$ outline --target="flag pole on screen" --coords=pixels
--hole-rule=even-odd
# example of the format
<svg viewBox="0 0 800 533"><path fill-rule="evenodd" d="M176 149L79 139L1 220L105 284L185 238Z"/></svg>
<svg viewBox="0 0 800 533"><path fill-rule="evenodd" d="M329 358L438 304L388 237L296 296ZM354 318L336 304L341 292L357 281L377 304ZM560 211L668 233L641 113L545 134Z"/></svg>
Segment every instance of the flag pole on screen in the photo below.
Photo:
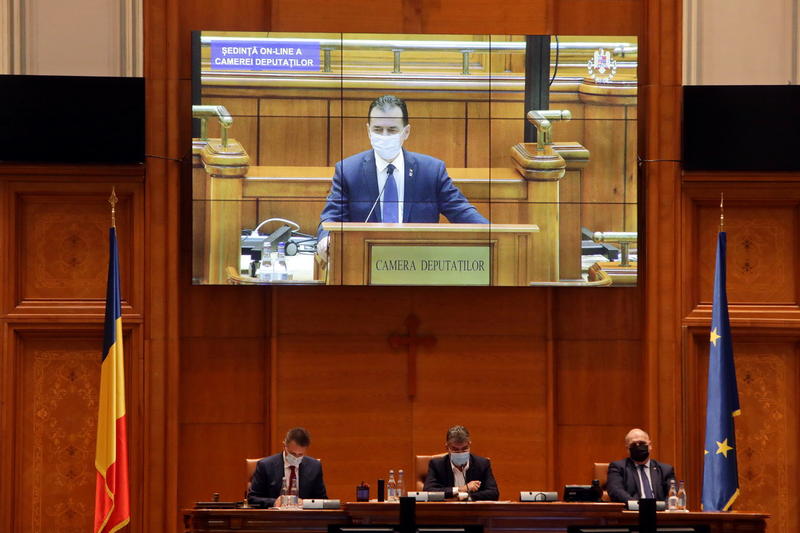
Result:
<svg viewBox="0 0 800 533"><path fill-rule="evenodd" d="M115 219L116 194L113 189L110 199L112 223L109 232L109 259L103 346L99 400L95 465L97 478L95 502L94 533L113 533L125 527L130 522L126 422L120 284Z"/></svg>
<svg viewBox="0 0 800 533"><path fill-rule="evenodd" d="M723 197L720 206L720 230L718 234L714 283L712 318L710 338L704 459L702 505L703 511L729 511L739 494L738 470L734 418L741 413L740 409L732 347L726 290L726 234L724 228Z"/></svg>

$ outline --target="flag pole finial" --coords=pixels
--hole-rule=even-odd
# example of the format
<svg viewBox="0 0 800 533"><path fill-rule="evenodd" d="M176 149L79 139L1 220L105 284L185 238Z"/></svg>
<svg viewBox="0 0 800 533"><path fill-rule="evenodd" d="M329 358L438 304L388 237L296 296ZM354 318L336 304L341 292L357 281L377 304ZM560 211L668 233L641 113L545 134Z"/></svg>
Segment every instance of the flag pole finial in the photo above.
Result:
<svg viewBox="0 0 800 533"><path fill-rule="evenodd" d="M115 227L115 207L118 199L115 193L115 187L112 187L112 192L108 200L108 201L111 206L111 215L112 227L116 228Z"/></svg>
<svg viewBox="0 0 800 533"><path fill-rule="evenodd" d="M720 203L720 227L719 231L721 232L724 231L724 192L721 192Z"/></svg>

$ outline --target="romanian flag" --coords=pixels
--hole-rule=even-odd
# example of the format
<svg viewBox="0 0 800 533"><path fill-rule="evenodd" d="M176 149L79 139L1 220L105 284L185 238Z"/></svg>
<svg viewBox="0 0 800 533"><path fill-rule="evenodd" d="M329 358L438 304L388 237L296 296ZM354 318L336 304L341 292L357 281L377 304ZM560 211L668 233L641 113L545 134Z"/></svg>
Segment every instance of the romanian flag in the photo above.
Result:
<svg viewBox="0 0 800 533"><path fill-rule="evenodd" d="M109 232L110 246L105 322L104 343L102 361L95 465L97 472L94 527L94 533L110 533L120 530L130 522L125 400L120 287L118 263L118 254L115 228L111 227Z"/></svg>
<svg viewBox="0 0 800 533"><path fill-rule="evenodd" d="M739 494L737 455L734 422L734 418L740 414L740 409L730 330L726 289L726 232L719 232L718 237L710 340L703 481L702 496L702 510L707 511L725 511L729 510Z"/></svg>

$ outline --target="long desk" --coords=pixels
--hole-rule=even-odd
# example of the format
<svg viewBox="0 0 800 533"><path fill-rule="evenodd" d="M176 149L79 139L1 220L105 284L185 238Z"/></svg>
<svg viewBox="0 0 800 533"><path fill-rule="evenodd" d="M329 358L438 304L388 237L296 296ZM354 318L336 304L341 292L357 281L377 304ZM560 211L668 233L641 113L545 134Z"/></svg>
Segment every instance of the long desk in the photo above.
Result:
<svg viewBox="0 0 800 533"><path fill-rule="evenodd" d="M449 502L445 503L417 503L416 508L417 523L429 525L482 524L486 533L527 532L525 531L563 533L569 525L631 525L637 523L639 513L623 511L623 505L616 503L577 503L555 502L550 503L476 502L464 503ZM256 531L274 533L326 533L328 524L378 524L397 523L399 519L399 507L397 503L346 503L340 511L292 511L245 509L220 510L202 509L189 509L184 511L185 533L208 532ZM658 514L658 525L709 524L711 533L765 533L767 514L736 512L720 513L662 513Z"/></svg>

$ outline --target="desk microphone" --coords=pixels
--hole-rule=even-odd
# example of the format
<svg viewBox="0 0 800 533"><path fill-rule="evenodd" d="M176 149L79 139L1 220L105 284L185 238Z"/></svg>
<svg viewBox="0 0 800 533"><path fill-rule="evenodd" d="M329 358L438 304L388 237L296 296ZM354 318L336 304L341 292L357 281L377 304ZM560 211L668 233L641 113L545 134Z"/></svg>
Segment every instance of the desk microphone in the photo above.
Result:
<svg viewBox="0 0 800 533"><path fill-rule="evenodd" d="M364 222L367 223L381 197L388 182L388 178L384 183L383 186L379 192L379 193L368 214Z"/></svg>

